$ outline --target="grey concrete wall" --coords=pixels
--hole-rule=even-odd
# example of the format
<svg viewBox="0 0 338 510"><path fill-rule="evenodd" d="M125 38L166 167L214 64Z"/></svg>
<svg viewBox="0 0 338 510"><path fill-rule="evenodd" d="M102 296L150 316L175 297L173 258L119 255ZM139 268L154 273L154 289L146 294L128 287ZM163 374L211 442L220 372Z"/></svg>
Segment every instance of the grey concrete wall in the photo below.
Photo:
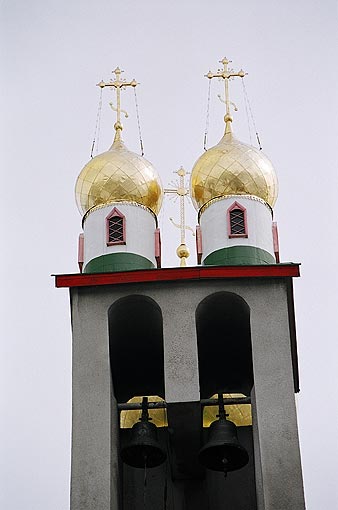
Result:
<svg viewBox="0 0 338 510"><path fill-rule="evenodd" d="M164 354L165 374L165 383L166 401L169 403L199 401L198 357L195 318L195 314L192 302L191 289L187 289L184 285L176 285L170 291L158 288L154 298L162 309L163 321Z"/></svg>
<svg viewBox="0 0 338 510"><path fill-rule="evenodd" d="M93 289L88 292L80 294L73 288L71 298L73 341L72 402L71 499L71 510L117 510L119 494L118 490L117 447L118 432L117 419L111 385L111 379L108 350L108 328L106 311L102 306Z"/></svg>
<svg viewBox="0 0 338 510"><path fill-rule="evenodd" d="M251 310L251 325L252 349L255 384L255 398L253 408L255 424L255 446L259 451L260 464L258 476L261 485L260 504L259 510L300 510L305 508L298 435L289 335L288 312L284 289L279 283L271 281L257 297L255 292L247 293Z"/></svg>
<svg viewBox="0 0 338 510"><path fill-rule="evenodd" d="M74 289L72 309L74 342L73 395L72 500L72 510L118 509L116 454L109 429L116 427L112 422L112 399L108 350L108 308L119 298L134 294L146 295L155 300L162 309L165 357L165 380L166 400L170 403L199 401L198 361L195 319L195 312L199 303L210 294L221 291L233 292L242 297L250 306L254 375L255 379L254 428L254 442L256 470L258 510L304 510L304 502L295 407L288 318L286 285L283 279L266 279L245 279L135 284Z"/></svg>

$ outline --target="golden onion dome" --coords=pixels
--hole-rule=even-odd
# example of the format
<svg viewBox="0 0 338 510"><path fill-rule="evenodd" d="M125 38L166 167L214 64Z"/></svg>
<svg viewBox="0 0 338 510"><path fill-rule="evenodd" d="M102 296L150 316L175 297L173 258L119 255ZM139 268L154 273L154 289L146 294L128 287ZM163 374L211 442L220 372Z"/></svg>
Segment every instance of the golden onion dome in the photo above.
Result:
<svg viewBox="0 0 338 510"><path fill-rule="evenodd" d="M157 215L161 206L163 195L162 185L158 174L152 164L143 157L128 150L125 146L120 136L120 130L117 128L115 139L109 150L95 157L85 165L76 182L76 199L78 207L81 213L85 213L94 206L103 205L118 201L136 202L147 207Z"/></svg>
<svg viewBox="0 0 338 510"><path fill-rule="evenodd" d="M195 207L198 211L204 204L217 197L223 197L229 195L253 195L262 199L273 207L277 199L278 193L278 181L273 167L269 159L259 150L236 139L227 125L226 133L218 144L205 152L197 161L192 170L190 187L192 199Z"/></svg>

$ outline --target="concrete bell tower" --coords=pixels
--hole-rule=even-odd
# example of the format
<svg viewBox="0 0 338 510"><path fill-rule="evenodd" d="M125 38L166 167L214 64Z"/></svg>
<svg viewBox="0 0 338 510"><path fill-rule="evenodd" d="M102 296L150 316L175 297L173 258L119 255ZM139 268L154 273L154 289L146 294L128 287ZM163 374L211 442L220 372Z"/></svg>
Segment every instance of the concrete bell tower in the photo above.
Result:
<svg viewBox="0 0 338 510"><path fill-rule="evenodd" d="M56 286L70 288L73 343L73 389L71 493L71 510L178 510L305 510L294 394L299 388L292 279L299 276L299 264L276 263L277 248L272 226L272 207L277 197L277 183L272 166L266 157L232 138L228 79L245 73L229 71L224 58L224 70L218 73L226 85L226 133L220 144L200 158L192 171L191 192L200 217L198 251L202 264L195 267L155 268L159 254L156 218L161 198L160 191L152 207L148 201L153 194L143 195L142 201L134 194L130 202L116 194L105 203L92 205L95 219L84 234L84 247L88 242L87 255L83 273L56 276ZM103 240L107 228L119 237L120 215L124 217L127 237L129 224L137 221L127 207L138 208L155 222L144 220L145 233L136 249L138 232L132 229L125 253L138 255L134 267L114 265L111 257L103 266L90 264L91 260L108 255ZM224 418L237 438L212 435ZM230 154L239 164L246 166L229 187L229 173L236 174L235 165L229 161ZM233 469L232 445L243 454L244 462ZM98 186L92 181L87 197L97 194ZM144 465L135 460L135 451L144 453ZM218 171L217 186L209 184L216 181L212 171ZM142 266L142 259L150 260L152 266ZM160 456L151 457L154 444ZM136 433L135 423L142 424Z"/></svg>

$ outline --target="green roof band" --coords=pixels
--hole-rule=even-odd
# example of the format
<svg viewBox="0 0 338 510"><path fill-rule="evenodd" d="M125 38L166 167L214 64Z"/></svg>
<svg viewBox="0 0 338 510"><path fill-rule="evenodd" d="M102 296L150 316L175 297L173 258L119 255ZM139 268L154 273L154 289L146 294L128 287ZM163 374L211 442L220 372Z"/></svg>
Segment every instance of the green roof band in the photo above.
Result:
<svg viewBox="0 0 338 510"><path fill-rule="evenodd" d="M229 265L233 266L240 265L275 264L276 262L274 256L262 249L250 246L234 246L232 247L224 248L214 251L205 258L202 264L205 265L213 265L218 266Z"/></svg>
<svg viewBox="0 0 338 510"><path fill-rule="evenodd" d="M118 252L120 253L107 254L97 257L89 261L85 267L83 273L104 273L135 270L140 269L151 269L155 267L153 263L145 257L132 253Z"/></svg>

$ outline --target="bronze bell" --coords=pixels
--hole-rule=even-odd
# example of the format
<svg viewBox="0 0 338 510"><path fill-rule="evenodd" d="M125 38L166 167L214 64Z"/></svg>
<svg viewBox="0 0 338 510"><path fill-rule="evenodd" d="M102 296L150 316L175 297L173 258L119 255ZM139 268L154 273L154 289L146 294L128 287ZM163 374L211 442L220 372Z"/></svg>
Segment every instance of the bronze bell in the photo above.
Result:
<svg viewBox="0 0 338 510"><path fill-rule="evenodd" d="M234 423L226 419L226 414L224 410L223 399L219 397L219 408L220 406L219 419L210 424L208 443L203 446L198 455L199 460L206 468L217 471L223 471L226 477L227 472L237 470L245 466L249 460L249 456L247 450L239 443L237 435L237 428Z"/></svg>
<svg viewBox="0 0 338 510"><path fill-rule="evenodd" d="M139 422L134 424L131 430L131 439L121 450L121 457L124 462L132 467L143 468L150 468L158 466L166 460L166 453L158 442L157 435L157 429L155 425L149 422L149 419L147 407L147 399L144 399L142 405L142 416Z"/></svg>

